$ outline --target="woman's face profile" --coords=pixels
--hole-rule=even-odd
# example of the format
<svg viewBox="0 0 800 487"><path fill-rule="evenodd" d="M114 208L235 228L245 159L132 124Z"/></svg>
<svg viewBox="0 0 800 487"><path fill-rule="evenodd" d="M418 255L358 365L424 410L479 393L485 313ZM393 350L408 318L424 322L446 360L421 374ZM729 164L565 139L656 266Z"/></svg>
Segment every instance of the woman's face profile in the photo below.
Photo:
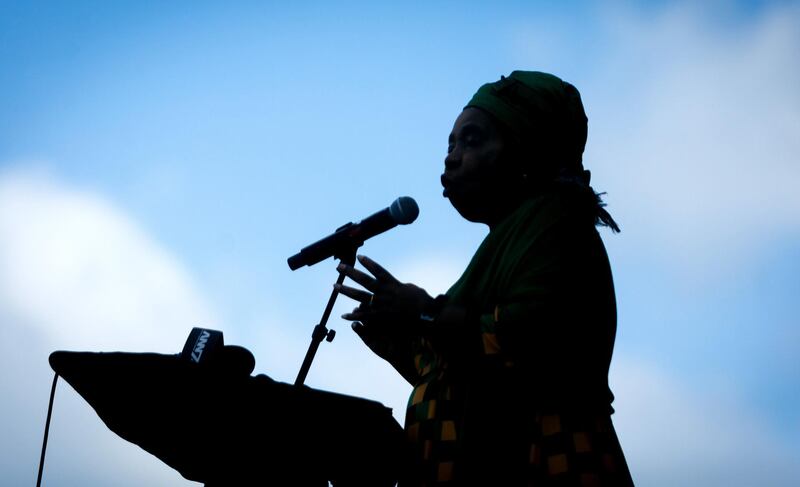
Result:
<svg viewBox="0 0 800 487"><path fill-rule="evenodd" d="M459 213L467 220L491 225L497 221L498 213L509 196L503 194L504 190L510 190L505 183L509 179L502 169L501 158L505 144L502 134L494 121L488 114L477 108L465 108L457 118L448 139L448 152L445 158L445 170L441 177L444 194Z"/></svg>

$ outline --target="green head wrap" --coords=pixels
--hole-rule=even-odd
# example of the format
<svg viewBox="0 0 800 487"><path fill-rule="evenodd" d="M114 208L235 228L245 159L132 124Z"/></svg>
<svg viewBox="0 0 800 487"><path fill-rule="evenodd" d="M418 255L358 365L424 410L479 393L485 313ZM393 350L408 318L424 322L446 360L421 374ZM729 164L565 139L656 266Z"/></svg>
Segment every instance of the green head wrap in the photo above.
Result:
<svg viewBox="0 0 800 487"><path fill-rule="evenodd" d="M532 169L556 176L561 172L587 180L589 175L583 173L582 156L587 136L587 120L578 90L572 85L551 74L527 71L514 71L507 77L503 76L499 81L482 85L465 107L477 107L487 112L502 124L516 140L525 154L533 155L538 167Z"/></svg>

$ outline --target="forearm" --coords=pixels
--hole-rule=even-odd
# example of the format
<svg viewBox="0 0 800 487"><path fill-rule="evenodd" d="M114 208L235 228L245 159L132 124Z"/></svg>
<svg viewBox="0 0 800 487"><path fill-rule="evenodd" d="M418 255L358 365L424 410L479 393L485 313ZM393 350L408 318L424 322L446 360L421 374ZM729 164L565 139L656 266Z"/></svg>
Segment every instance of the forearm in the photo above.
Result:
<svg viewBox="0 0 800 487"><path fill-rule="evenodd" d="M408 356L403 356L401 357L395 357L391 360L387 360L400 375L412 386L416 386L419 381L420 376L413 362L413 357L409 358Z"/></svg>
<svg viewBox="0 0 800 487"><path fill-rule="evenodd" d="M457 303L445 302L427 319L421 319L420 335L431 342L434 348L451 362L463 362L481 352L481 329L479 313L468 307Z"/></svg>

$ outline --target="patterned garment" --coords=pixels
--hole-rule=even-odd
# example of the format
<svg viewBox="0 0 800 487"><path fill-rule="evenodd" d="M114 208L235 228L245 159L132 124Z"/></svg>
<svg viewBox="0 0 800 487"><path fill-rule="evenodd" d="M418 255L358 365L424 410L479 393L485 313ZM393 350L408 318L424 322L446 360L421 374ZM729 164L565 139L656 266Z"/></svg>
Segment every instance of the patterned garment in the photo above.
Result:
<svg viewBox="0 0 800 487"><path fill-rule="evenodd" d="M457 421L460 414L458 410L459 402L455 401L453 387L445 381L446 366L439 357L432 353L423 339L420 345L425 349L414 357L415 366L423 380L413 390L407 410L405 423L409 441L415 449L414 457L419 463L415 468L419 477L441 483L453 480L453 467L457 452ZM421 486L430 484L423 482Z"/></svg>
<svg viewBox="0 0 800 487"><path fill-rule="evenodd" d="M527 486L576 486L585 487L608 486L633 486L632 481L613 426L610 417L601 417L590 419L578 418L568 415L550 414L552 415L537 415L535 419L536 428L530 451L530 460L531 472Z"/></svg>
<svg viewBox="0 0 800 487"><path fill-rule="evenodd" d="M512 479L515 483L502 485L585 487L616 486L633 486L632 480L609 415L600 415L588 418L567 414L549 414L533 413L529 424L525 425L528 437L527 452L528 470ZM463 475L457 476L456 468L459 451L458 441L463 433L461 426L462 404L457 385L449 382L446 365L423 340L423 349L415 356L415 364L422 380L414 389L409 400L405 423L409 442L415 448L414 455L418 462L415 469L416 477L407 484L424 487L460 485L468 483ZM497 342L491 330L484 327L487 331L483 333L484 351L489 355L498 356ZM506 367L513 367L513 363L506 363Z"/></svg>
<svg viewBox="0 0 800 487"><path fill-rule="evenodd" d="M469 310L473 319L458 329L444 330L412 340L411 349L417 376L407 409L405 427L413 450L414 463L410 476L400 486L496 485L505 487L524 486L633 486L632 480L610 418L613 396L608 388L607 377L616 326L616 309L610 270L604 248L591 219L584 219L567 198L550 195L524 203L517 212L491 231L460 278L447 293L450 300Z"/></svg>

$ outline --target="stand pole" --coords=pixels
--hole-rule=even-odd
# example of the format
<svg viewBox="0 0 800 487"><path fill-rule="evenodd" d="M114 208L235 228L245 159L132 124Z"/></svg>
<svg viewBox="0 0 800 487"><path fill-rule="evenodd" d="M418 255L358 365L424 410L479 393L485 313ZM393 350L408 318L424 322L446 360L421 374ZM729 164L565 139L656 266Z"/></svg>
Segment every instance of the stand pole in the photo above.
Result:
<svg viewBox="0 0 800 487"><path fill-rule="evenodd" d="M295 382L295 386L303 385L309 371L312 362L323 339L331 342L335 336L335 330L328 330L326 326L339 292L335 287L331 294L319 324L314 327L310 344ZM357 247L356 247L343 254L335 256L341 262L352 266L355 262ZM342 285L346 276L340 272L336 284Z"/></svg>

